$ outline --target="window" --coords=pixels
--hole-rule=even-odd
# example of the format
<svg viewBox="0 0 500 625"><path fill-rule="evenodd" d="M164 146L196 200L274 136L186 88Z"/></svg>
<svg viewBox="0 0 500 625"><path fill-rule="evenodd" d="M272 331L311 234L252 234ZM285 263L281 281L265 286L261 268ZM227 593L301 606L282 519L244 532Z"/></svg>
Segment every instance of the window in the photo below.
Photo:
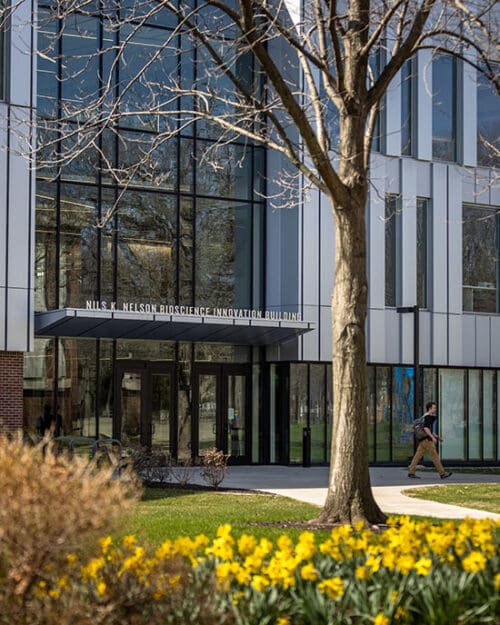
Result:
<svg viewBox="0 0 500 625"><path fill-rule="evenodd" d="M385 305L389 307L396 307L397 289L397 273L396 269L397 255L396 251L397 239L397 228L400 199L398 195L387 195L385 205Z"/></svg>
<svg viewBox="0 0 500 625"><path fill-rule="evenodd" d="M413 147L412 142L412 122L414 91L414 67L415 63L414 59L409 59L403 66L401 70L401 151L403 155L411 156Z"/></svg>
<svg viewBox="0 0 500 625"><path fill-rule="evenodd" d="M450 55L440 54L434 58L432 66L432 94L433 154L433 158L450 161L456 161L456 102L457 82L456 59Z"/></svg>
<svg viewBox="0 0 500 625"><path fill-rule="evenodd" d="M428 252L429 248L428 241L428 236L429 200L425 198L417 198L417 290L417 304L419 308L427 308L428 284Z"/></svg>
<svg viewBox="0 0 500 625"><path fill-rule="evenodd" d="M473 205L463 205L463 311L489 313L500 312L500 209L493 207L485 207Z"/></svg>
<svg viewBox="0 0 500 625"><path fill-rule="evenodd" d="M478 72L477 79L477 160L479 165L494 167L500 166L500 118L498 114L500 107L500 98L496 92L494 87L488 79L480 72ZM498 71L500 71L500 64L494 68Z"/></svg>

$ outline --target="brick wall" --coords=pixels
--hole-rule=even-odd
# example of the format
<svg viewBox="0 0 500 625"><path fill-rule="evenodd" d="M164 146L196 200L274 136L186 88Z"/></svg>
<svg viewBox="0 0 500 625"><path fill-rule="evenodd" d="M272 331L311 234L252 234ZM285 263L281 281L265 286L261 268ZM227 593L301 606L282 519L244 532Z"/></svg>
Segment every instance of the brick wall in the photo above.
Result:
<svg viewBox="0 0 500 625"><path fill-rule="evenodd" d="M15 431L23 428L23 352L18 352L0 351L0 435Z"/></svg>

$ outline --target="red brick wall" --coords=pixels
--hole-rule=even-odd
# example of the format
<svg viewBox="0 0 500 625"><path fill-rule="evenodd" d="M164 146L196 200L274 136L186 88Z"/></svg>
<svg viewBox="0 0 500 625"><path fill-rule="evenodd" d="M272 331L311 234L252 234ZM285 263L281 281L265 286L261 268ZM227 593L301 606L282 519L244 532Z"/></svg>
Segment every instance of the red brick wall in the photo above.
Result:
<svg viewBox="0 0 500 625"><path fill-rule="evenodd" d="M16 352L0 351L0 435L15 431L23 428L23 352Z"/></svg>

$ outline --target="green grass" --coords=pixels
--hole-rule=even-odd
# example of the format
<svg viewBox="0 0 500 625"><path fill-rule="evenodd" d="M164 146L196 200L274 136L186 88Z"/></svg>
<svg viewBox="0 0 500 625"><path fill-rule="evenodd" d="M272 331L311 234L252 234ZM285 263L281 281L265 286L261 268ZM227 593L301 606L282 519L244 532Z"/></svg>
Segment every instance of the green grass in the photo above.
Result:
<svg viewBox="0 0 500 625"><path fill-rule="evenodd" d="M447 504L460 506L477 509L500 514L500 484L480 483L463 485L457 484L452 484L444 486L437 486L425 487L403 491L403 494L417 498L425 499Z"/></svg>
<svg viewBox="0 0 500 625"><path fill-rule="evenodd" d="M273 540L285 532L295 538L304 530L253 525L251 523L301 520L305 521L317 517L319 507L275 495L249 493L234 494L230 493L163 489L146 489L143 499L123 520L120 534L135 534L141 541L154 545L158 545L167 538L174 538L180 535L194 536L201 533L213 537L218 526L225 523L232 524L235 537L247 533ZM320 532L319 535L325 538L329 532Z"/></svg>

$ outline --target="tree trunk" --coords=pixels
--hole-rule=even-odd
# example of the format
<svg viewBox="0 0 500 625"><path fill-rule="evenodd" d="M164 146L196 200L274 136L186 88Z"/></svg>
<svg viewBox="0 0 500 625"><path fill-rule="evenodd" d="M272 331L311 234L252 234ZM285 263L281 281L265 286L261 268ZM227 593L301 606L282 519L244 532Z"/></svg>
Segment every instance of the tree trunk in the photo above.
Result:
<svg viewBox="0 0 500 625"><path fill-rule="evenodd" d="M334 207L336 226L336 254L335 281L332 299L333 351L333 424L330 475L327 499L318 520L326 522L354 523L362 520L367 526L384 522L386 518L374 500L371 489L368 464L365 325L367 309L366 246L365 210L367 193L362 183L352 195L351 206Z"/></svg>

